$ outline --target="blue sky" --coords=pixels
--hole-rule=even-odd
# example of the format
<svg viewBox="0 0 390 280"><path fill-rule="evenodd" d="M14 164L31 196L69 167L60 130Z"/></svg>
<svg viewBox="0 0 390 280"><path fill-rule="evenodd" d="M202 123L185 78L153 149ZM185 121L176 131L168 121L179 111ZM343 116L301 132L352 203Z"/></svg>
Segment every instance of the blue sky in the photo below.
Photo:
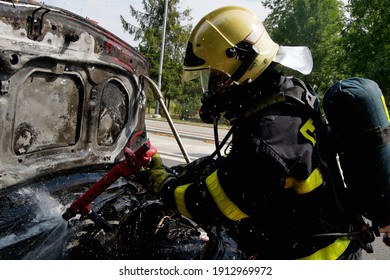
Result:
<svg viewBox="0 0 390 280"><path fill-rule="evenodd" d="M128 21L136 25L138 24L131 19L129 6L131 5L139 10L143 10L142 0L116 0L112 1L104 0L41 0L46 4L56 6L73 12L85 17L98 21L101 26L133 45L136 45L131 36L123 31L122 28L119 17L121 14ZM192 10L191 15L193 18L192 24L194 25L207 13L219 7L230 5L239 5L248 8L257 14L262 20L266 17L268 12L262 7L260 0L185 0L181 0L179 6L183 9L188 8Z"/></svg>

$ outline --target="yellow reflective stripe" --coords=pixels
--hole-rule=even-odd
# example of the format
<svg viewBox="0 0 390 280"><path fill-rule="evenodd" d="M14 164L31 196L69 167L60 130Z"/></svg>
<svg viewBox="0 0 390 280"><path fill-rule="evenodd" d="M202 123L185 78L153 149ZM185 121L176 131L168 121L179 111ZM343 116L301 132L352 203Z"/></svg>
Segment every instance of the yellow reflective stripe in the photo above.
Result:
<svg viewBox="0 0 390 280"><path fill-rule="evenodd" d="M328 246L317 251L313 254L309 256L299 259L302 260L335 260L339 258L346 249L348 246L351 240L346 237L341 237L343 238L339 238L334 242Z"/></svg>
<svg viewBox="0 0 390 280"><path fill-rule="evenodd" d="M249 217L248 215L243 212L231 201L222 188L218 180L217 171L216 171L206 178L206 184L208 189L219 209L225 216L234 221L240 220Z"/></svg>
<svg viewBox="0 0 390 280"><path fill-rule="evenodd" d="M320 186L323 182L322 174L319 168L316 168L310 175L307 179L303 180L300 180L296 178L292 177L287 177L285 180L285 189L294 189L297 194L303 194L308 193Z"/></svg>
<svg viewBox="0 0 390 280"><path fill-rule="evenodd" d="M187 185L183 185L176 188L174 192L174 195L176 203L177 210L183 215L189 218L192 218L186 207L185 198L185 194L186 190L190 184L185 184Z"/></svg>
<svg viewBox="0 0 390 280"><path fill-rule="evenodd" d="M388 110L386 104L384 96L382 94L381 98L384 108L388 121L390 122L390 118Z"/></svg>

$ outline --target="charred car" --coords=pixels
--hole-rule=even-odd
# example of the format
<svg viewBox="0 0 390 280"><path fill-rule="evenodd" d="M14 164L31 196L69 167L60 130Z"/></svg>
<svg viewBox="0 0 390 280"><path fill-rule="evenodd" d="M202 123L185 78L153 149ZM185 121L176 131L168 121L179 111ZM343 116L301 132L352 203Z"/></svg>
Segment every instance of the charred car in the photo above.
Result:
<svg viewBox="0 0 390 280"><path fill-rule="evenodd" d="M76 210L64 219L63 215L72 203L93 186L102 180L116 166L132 159L133 153L148 142L145 124L146 81L142 78L148 76L149 67L148 60L133 47L93 22L63 9L30 1L0 1L0 259L154 259L213 258L226 256L228 247L232 248L230 258L235 258L234 244L213 239L191 221L166 209L162 203L150 196L131 173L119 174L90 198L84 206L94 214L95 219ZM214 235L222 235L222 230Z"/></svg>

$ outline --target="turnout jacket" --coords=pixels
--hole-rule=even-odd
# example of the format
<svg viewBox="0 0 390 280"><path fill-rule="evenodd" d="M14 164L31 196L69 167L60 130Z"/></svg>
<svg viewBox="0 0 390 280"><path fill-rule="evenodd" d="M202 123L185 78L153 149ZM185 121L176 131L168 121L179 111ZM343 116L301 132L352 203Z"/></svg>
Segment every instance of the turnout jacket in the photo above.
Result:
<svg viewBox="0 0 390 280"><path fill-rule="evenodd" d="M287 92L297 90L301 92L306 90L289 78L279 74L273 74L272 78L240 88L244 92L235 94L248 101L239 103L246 109L237 119L232 138L232 149L218 164L209 164L188 181L171 180L162 187L162 197L165 202L177 208L180 213L202 224L226 224L242 249L263 259L338 259L350 244L349 238L321 237L317 234L337 232L347 232L350 224L343 216L336 203L332 189L326 182L316 149L316 125L309 111L296 102L291 102L283 97Z"/></svg>

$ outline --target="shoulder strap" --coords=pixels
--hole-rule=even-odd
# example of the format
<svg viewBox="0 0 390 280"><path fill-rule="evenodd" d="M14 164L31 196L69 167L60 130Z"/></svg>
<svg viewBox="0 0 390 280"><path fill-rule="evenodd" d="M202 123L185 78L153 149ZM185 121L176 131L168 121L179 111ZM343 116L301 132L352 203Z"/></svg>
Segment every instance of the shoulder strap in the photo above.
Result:
<svg viewBox="0 0 390 280"><path fill-rule="evenodd" d="M300 80L294 77L289 77L293 82L294 86L288 88L266 98L261 102L246 112L244 115L245 119L254 113L262 110L274 104L284 102L288 102L306 109L307 112L312 116L319 116L320 110L320 103L319 99L317 95L314 91L311 86L307 85Z"/></svg>
<svg viewBox="0 0 390 280"><path fill-rule="evenodd" d="M284 91L284 95L286 96L286 100L303 105L313 114L313 113L317 115L320 111L320 102L318 97L310 85L307 85L297 78L291 77L292 82L293 80L294 86L289 88Z"/></svg>

